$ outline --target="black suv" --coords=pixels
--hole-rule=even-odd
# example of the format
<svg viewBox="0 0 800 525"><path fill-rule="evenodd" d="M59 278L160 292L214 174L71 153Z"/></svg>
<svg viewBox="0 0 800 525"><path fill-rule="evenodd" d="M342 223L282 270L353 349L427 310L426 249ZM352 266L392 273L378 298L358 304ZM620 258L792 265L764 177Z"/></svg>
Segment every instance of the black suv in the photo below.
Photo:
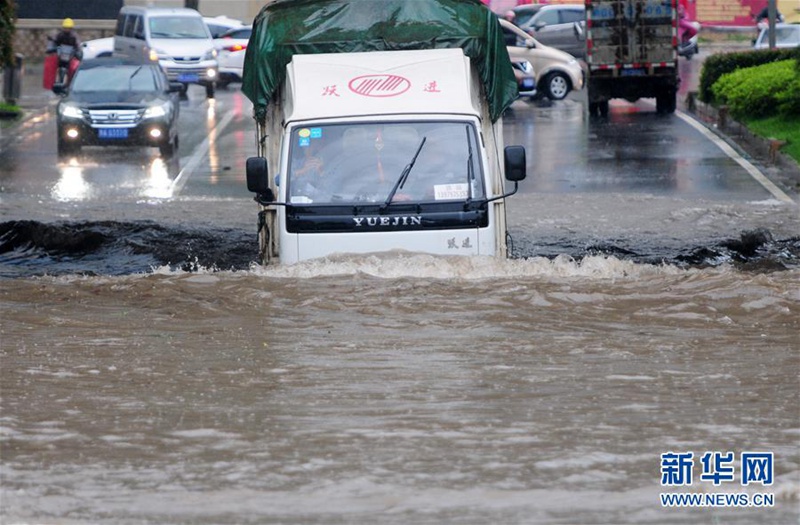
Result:
<svg viewBox="0 0 800 525"><path fill-rule="evenodd" d="M179 83L170 83L157 62L143 63L122 58L109 57L86 60L82 62L70 84L57 90L63 97L57 106L58 151L59 157L77 153L82 146L91 145L110 146L158 146L163 157L171 157L178 146L178 133L177 124L179 112L178 94L183 86Z"/></svg>

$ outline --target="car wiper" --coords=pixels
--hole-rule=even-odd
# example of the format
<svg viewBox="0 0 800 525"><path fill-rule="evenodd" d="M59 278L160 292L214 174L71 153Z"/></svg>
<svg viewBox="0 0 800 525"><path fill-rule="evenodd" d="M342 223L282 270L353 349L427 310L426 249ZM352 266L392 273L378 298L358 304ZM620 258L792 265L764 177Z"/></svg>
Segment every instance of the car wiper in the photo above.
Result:
<svg viewBox="0 0 800 525"><path fill-rule="evenodd" d="M403 187L425 143L427 138L425 135L421 141L414 155L409 164L407 164L401 173L384 203L381 207L381 209L385 209L392 201L398 189Z"/></svg>
<svg viewBox="0 0 800 525"><path fill-rule="evenodd" d="M132 82L134 77L141 71L144 66L139 66L129 77L128 86L128 90L132 92Z"/></svg>

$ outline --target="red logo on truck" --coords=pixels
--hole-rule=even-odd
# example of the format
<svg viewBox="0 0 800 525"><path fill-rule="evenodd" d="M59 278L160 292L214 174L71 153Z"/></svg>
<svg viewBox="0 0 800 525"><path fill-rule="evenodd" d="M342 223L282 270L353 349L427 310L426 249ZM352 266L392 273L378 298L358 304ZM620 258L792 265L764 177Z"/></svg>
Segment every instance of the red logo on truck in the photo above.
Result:
<svg viewBox="0 0 800 525"><path fill-rule="evenodd" d="M409 80L401 76L385 74L379 75L366 75L357 77L351 80L348 85L349 89L355 93L363 96L374 97L388 97L397 96L407 91L412 86Z"/></svg>

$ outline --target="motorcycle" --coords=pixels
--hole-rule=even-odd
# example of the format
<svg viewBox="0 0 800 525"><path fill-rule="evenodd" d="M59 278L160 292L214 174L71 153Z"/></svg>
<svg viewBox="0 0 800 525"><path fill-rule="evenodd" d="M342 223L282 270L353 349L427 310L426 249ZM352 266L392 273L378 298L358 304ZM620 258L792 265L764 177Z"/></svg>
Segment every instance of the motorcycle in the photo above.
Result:
<svg viewBox="0 0 800 525"><path fill-rule="evenodd" d="M699 48L698 37L701 26L698 22L689 20L685 18L681 18L679 22L680 40L677 50L679 56L686 58L687 60L691 60L694 55L699 53Z"/></svg>
<svg viewBox="0 0 800 525"><path fill-rule="evenodd" d="M48 37L48 42L45 57L43 80L44 89L53 89L54 85L67 86L80 62L78 49L73 46L64 44L58 45L52 37Z"/></svg>

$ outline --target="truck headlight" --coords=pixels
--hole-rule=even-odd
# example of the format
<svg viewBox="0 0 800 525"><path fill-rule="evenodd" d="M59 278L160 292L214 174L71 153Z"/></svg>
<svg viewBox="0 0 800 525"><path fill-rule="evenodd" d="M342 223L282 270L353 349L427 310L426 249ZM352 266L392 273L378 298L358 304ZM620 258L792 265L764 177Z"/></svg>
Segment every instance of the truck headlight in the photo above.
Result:
<svg viewBox="0 0 800 525"><path fill-rule="evenodd" d="M81 109L75 106L71 105L62 105L60 109L61 115L68 118L83 118L83 113Z"/></svg>

